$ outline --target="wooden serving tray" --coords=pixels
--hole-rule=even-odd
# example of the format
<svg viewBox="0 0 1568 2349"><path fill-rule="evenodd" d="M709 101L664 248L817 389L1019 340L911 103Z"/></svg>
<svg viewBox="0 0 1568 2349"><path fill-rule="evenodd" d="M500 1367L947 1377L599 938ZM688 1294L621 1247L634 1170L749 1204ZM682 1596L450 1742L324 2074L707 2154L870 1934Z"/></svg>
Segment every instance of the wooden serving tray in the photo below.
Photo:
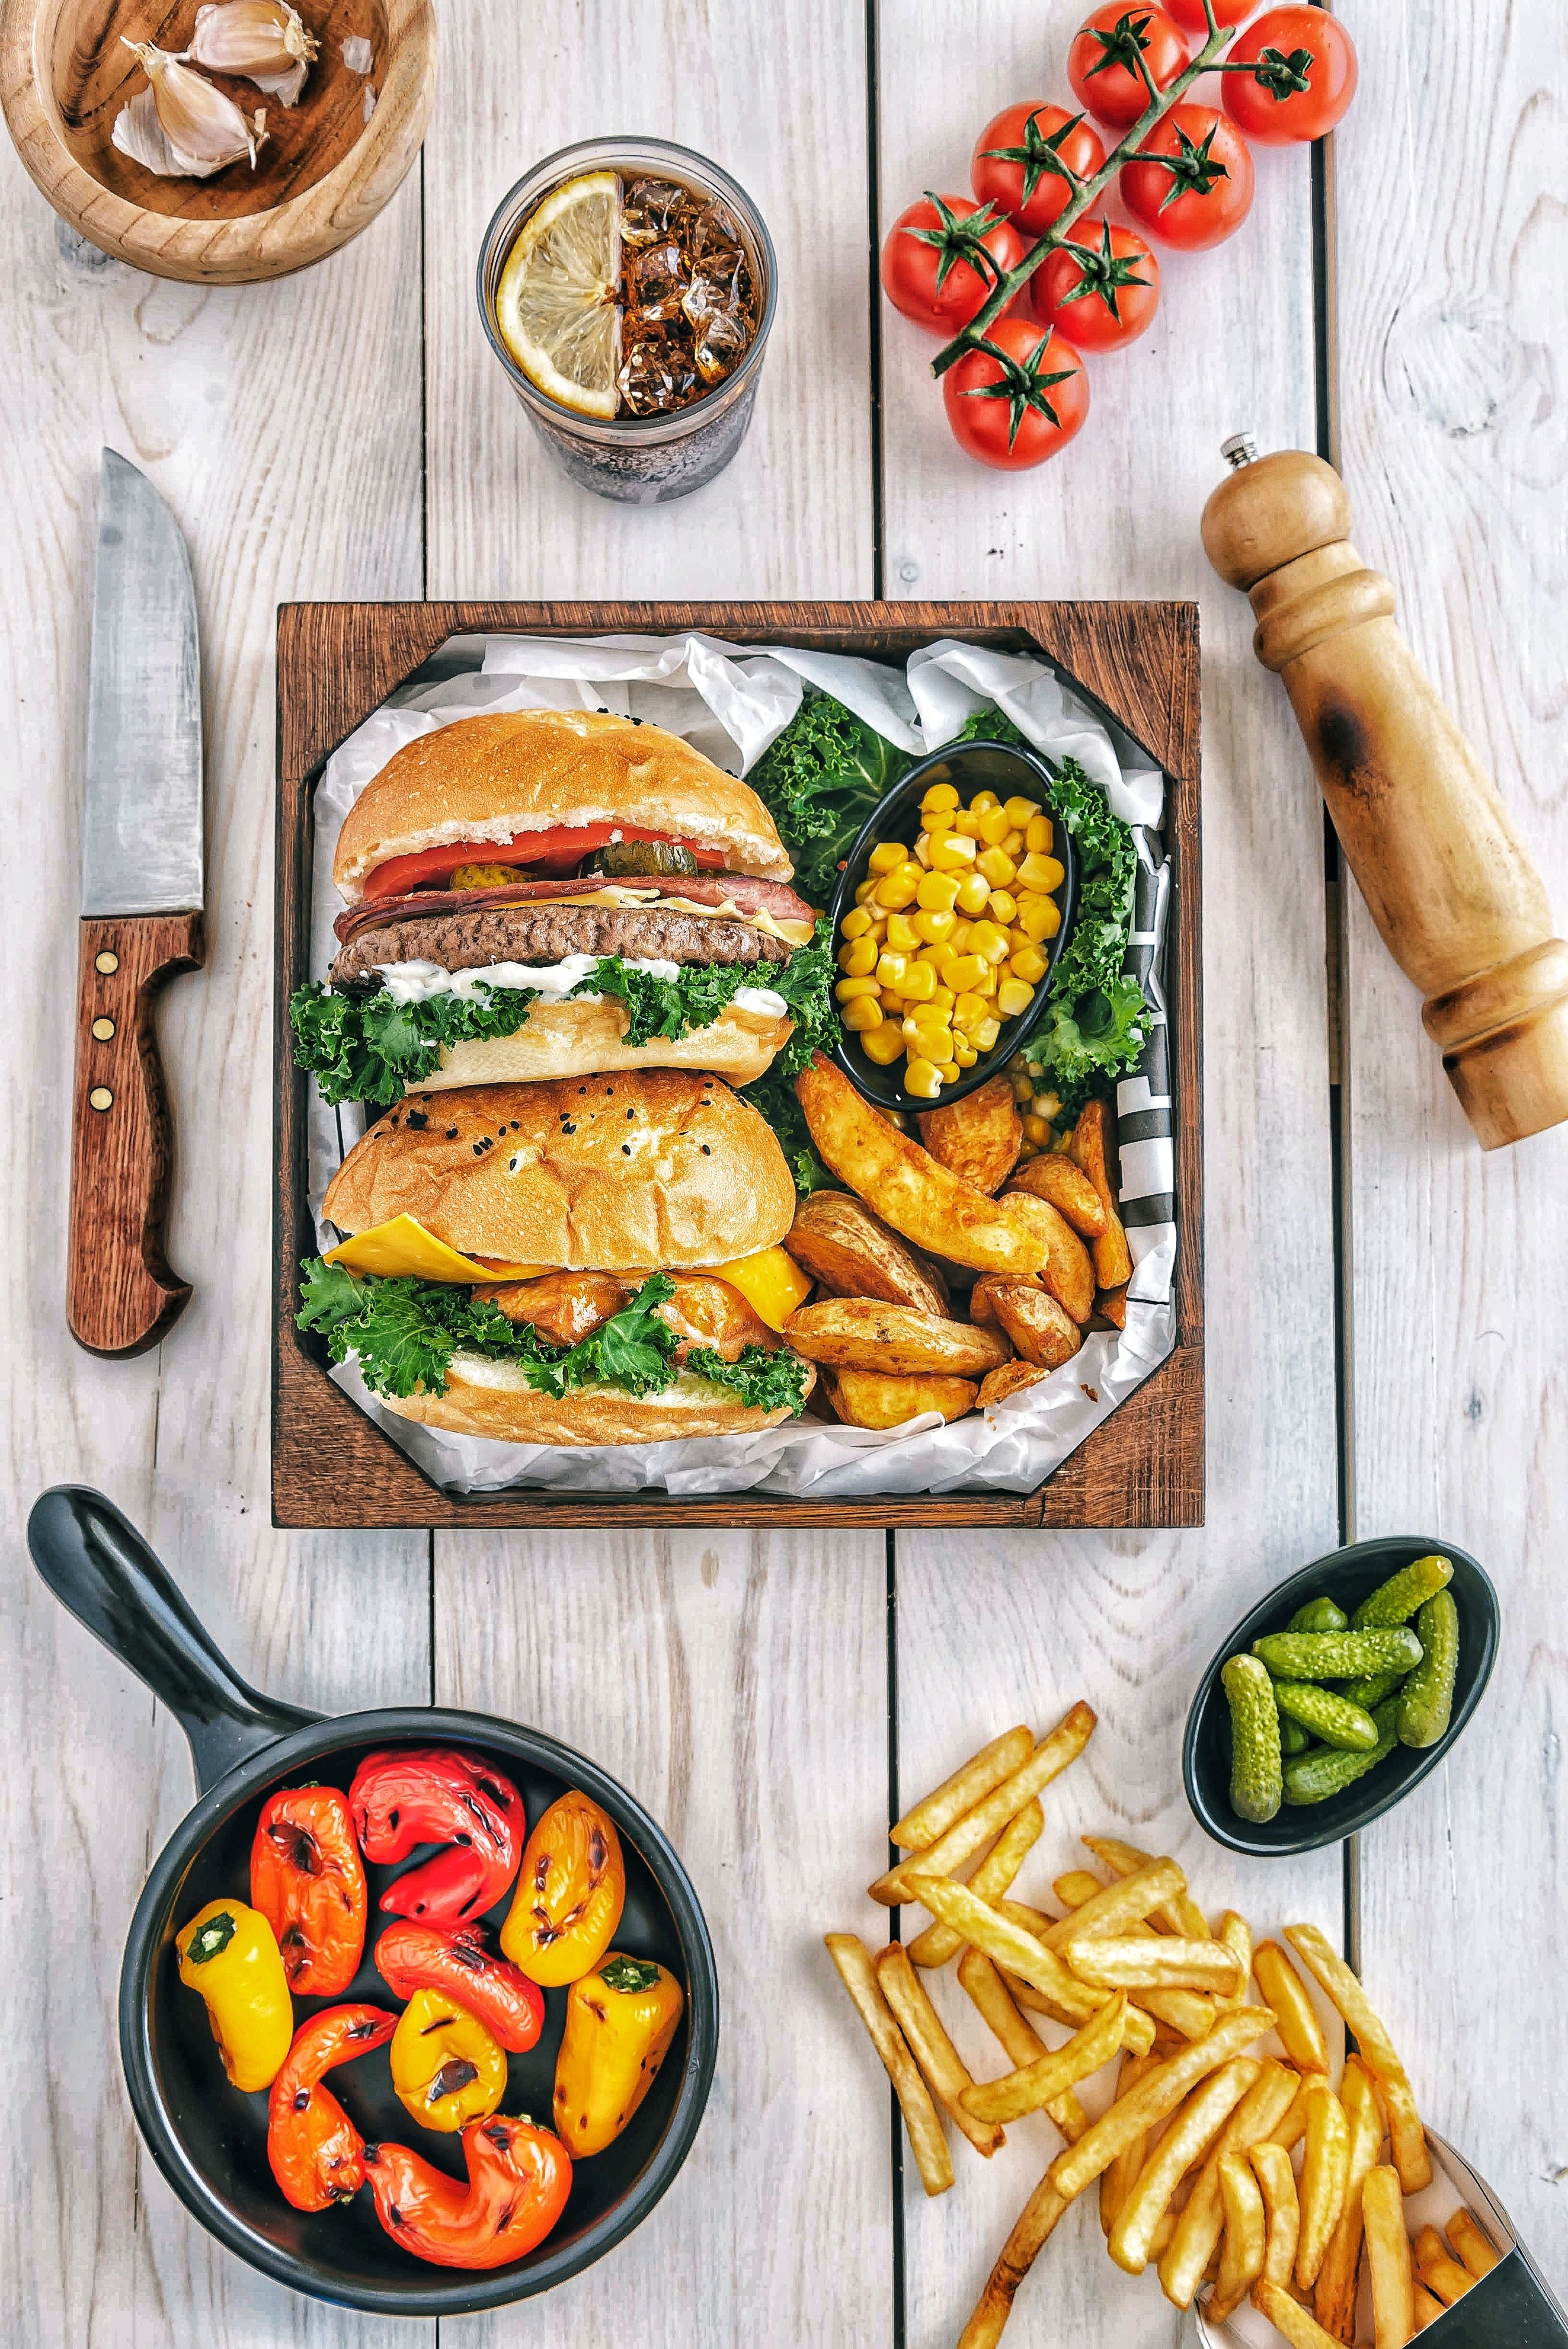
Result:
<svg viewBox="0 0 1568 2349"><path fill-rule="evenodd" d="M991 1526L1130 1528L1201 1525L1204 1506L1200 806L1200 667L1197 605L1189 603L299 604L279 609L274 1044L277 1172L273 1402L273 1523L284 1526ZM745 1493L702 1497L523 1492L469 1496L444 1494L329 1379L318 1341L296 1330L298 1265L315 1247L306 1198L306 1077L294 1067L287 1009L293 990L308 978L313 784L327 755L450 635L502 632L582 636L625 630L669 636L695 629L737 643L787 643L901 663L912 649L944 635L1001 648L1042 652L1153 754L1168 778L1167 838L1176 879L1167 978L1175 1067L1180 1239L1176 1273L1177 1344L1173 1355L1032 1495L971 1493L816 1502Z"/></svg>

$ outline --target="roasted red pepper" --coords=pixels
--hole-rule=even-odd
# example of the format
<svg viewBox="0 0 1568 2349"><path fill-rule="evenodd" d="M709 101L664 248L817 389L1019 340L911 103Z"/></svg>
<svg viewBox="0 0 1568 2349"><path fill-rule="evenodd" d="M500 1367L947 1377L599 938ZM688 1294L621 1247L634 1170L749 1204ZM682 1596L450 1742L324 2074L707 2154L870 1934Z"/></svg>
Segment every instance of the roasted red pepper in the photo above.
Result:
<svg viewBox="0 0 1568 2349"><path fill-rule="evenodd" d="M375 1947L375 1963L396 1996L407 2001L419 1988L431 1988L452 1998L482 2023L500 2046L511 2053L525 2053L539 2041L545 2013L542 1993L517 1967L486 1951L478 1927L446 1930L410 1920L387 1927Z"/></svg>
<svg viewBox="0 0 1568 2349"><path fill-rule="evenodd" d="M366 1880L346 1797L335 1787L303 1787L280 1790L262 1808L251 1855L251 1901L273 1926L292 1992L306 1997L340 1995L351 1983L362 1959L368 1900Z"/></svg>
<svg viewBox="0 0 1568 2349"><path fill-rule="evenodd" d="M327 2071L389 2042L398 2020L397 2015L372 2006L349 2004L332 2009L311 2019L298 2031L269 2092L267 2157L277 2183L289 2203L301 2210L319 2211L351 2197L365 2181L363 2138L335 2095L319 2084Z"/></svg>
<svg viewBox="0 0 1568 2349"><path fill-rule="evenodd" d="M396 1863L421 1842L444 1842L449 1847L398 1879L380 1898L384 1912L450 1928L478 1918L503 1896L515 1876L525 1824L522 1800L511 1782L492 1767L459 1749L401 1749L368 1754L356 1772L349 1793L353 1821L366 1858L378 1863Z"/></svg>
<svg viewBox="0 0 1568 2349"><path fill-rule="evenodd" d="M469 2175L466 2187L401 2144L366 2145L362 2159L378 2218L388 2234L412 2254L434 2264L472 2270L497 2268L525 2255L549 2234L564 2209L572 2185L572 2159L558 2137L524 2119L495 2114L465 2128L460 2137Z"/></svg>

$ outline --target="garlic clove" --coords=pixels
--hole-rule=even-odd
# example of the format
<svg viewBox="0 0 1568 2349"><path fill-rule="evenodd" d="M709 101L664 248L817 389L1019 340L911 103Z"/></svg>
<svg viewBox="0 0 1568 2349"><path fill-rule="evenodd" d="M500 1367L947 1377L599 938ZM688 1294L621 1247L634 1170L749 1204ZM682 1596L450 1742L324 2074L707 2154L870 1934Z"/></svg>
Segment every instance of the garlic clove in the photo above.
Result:
<svg viewBox="0 0 1568 2349"><path fill-rule="evenodd" d="M276 89L285 104L294 104L309 65L317 55L318 44L287 0L208 0L198 11L191 47L185 55L201 67L249 78L264 88ZM280 82L285 78L294 81L293 95L284 95Z"/></svg>
<svg viewBox="0 0 1568 2349"><path fill-rule="evenodd" d="M264 110L258 110L253 125L233 100L180 58L150 44L126 41L149 78L150 90L139 96L150 98L177 175L205 177L247 156L253 171L259 149L266 137ZM121 119L131 111L129 106L117 119L111 137L116 145L139 160L146 160L119 137ZM170 175L169 163L148 162L147 167ZM127 128L127 139L137 136L137 122ZM138 119L145 124L145 107Z"/></svg>

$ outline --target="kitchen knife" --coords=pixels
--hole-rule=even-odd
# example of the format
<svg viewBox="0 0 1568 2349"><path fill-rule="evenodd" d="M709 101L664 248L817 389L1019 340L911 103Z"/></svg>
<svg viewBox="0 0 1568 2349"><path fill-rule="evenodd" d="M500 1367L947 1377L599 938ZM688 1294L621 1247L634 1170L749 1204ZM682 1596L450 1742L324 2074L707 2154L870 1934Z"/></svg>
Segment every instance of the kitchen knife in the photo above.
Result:
<svg viewBox="0 0 1568 2349"><path fill-rule="evenodd" d="M162 1245L173 1138L154 1026L155 997L170 976L202 964L203 851L201 716L194 593L187 550L170 513L140 471L108 448L101 462L89 688L67 1283L67 1323L77 1342L98 1354L135 1353L157 1342L177 1318L191 1292L168 1268Z"/></svg>

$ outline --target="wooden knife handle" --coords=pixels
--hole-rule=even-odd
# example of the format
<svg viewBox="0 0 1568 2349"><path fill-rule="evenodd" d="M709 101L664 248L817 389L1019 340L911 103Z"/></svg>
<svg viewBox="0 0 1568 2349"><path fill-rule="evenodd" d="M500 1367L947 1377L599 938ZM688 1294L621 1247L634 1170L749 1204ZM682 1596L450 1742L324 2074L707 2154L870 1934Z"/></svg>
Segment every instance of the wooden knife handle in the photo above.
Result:
<svg viewBox="0 0 1568 2349"><path fill-rule="evenodd" d="M170 976L201 967L203 957L202 914L199 912L85 919L81 921L67 1274L67 1321L72 1335L82 1347L99 1354L132 1354L155 1345L181 1312L191 1290L170 1271L162 1251L172 1153L172 1133L154 1025L155 997Z"/></svg>

